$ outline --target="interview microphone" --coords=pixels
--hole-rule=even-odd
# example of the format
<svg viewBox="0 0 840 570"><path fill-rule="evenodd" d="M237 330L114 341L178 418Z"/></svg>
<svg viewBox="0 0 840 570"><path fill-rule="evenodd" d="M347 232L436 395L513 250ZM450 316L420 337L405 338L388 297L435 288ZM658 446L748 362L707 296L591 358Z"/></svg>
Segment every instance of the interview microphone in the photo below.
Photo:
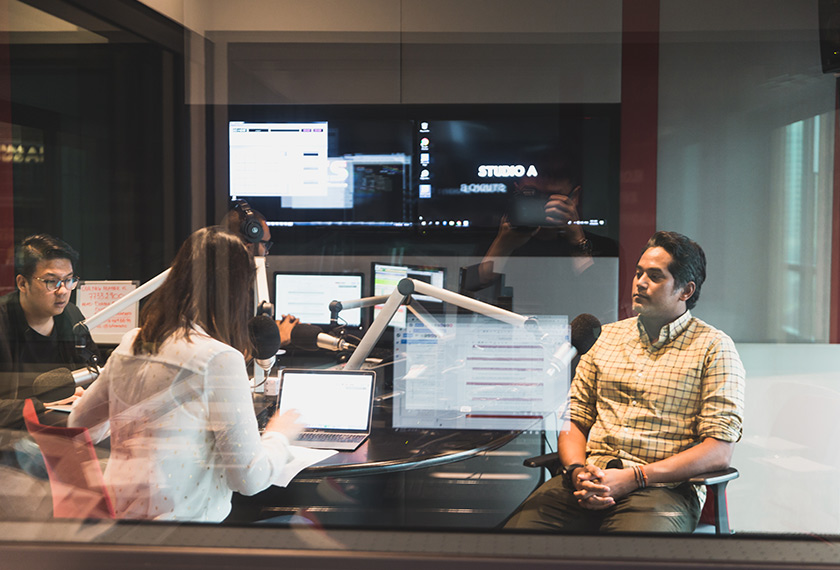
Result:
<svg viewBox="0 0 840 570"><path fill-rule="evenodd" d="M99 368L86 368L73 371L63 367L42 373L33 380L32 391L34 396L42 401L53 402L65 399L74 395L77 386L84 386L90 383L99 376Z"/></svg>
<svg viewBox="0 0 840 570"><path fill-rule="evenodd" d="M593 315L584 313L577 316L571 323L571 343L579 355L585 354L594 344L601 332L601 324L597 317Z"/></svg>
<svg viewBox="0 0 840 570"><path fill-rule="evenodd" d="M563 368L571 365L573 372L580 357L588 351L594 344L601 332L601 322L593 315L584 313L574 318L570 326L571 330L571 342L564 342L555 352L552 356L552 369L550 373L554 372L554 367Z"/></svg>
<svg viewBox="0 0 840 570"><path fill-rule="evenodd" d="M255 363L261 368L269 373L275 362L276 354L281 345L281 339L279 330L274 319L265 314L260 314L252 318L248 324L249 334L255 350Z"/></svg>
<svg viewBox="0 0 840 570"><path fill-rule="evenodd" d="M348 342L341 338L324 333L319 326L309 324L299 323L292 329L291 336L291 343L294 347L304 350L313 351L319 349L323 349L331 351L344 351L355 347L355 345Z"/></svg>

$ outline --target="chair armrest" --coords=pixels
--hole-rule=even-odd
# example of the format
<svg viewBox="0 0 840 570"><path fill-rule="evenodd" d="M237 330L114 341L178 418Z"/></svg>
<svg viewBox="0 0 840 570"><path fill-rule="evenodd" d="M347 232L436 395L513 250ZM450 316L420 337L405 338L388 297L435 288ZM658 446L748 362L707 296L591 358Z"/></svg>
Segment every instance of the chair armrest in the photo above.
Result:
<svg viewBox="0 0 840 570"><path fill-rule="evenodd" d="M723 470L712 472L703 473L688 479L688 482L695 485L702 485L713 486L733 480L739 477L739 473L736 468L730 467ZM559 473L562 468L558 454L556 452L537 456L529 457L522 462L524 466L532 468L545 468L555 475Z"/></svg>
<svg viewBox="0 0 840 570"><path fill-rule="evenodd" d="M707 498L708 505L711 497L711 513L716 535L720 536L731 535L731 530L729 524L725 490L729 481L739 477L739 472L734 468L732 467L719 471L700 474L689 479L687 482L698 485L705 485L708 487L710 494Z"/></svg>
<svg viewBox="0 0 840 570"><path fill-rule="evenodd" d="M739 477L739 473L737 469L730 466L729 468L719 471L704 473L688 479L689 483L697 485L705 485L710 486L728 482Z"/></svg>
<svg viewBox="0 0 840 570"><path fill-rule="evenodd" d="M550 453L527 458L523 462L524 466L532 468L546 468L554 475L558 474L562 468L558 453L556 452Z"/></svg>

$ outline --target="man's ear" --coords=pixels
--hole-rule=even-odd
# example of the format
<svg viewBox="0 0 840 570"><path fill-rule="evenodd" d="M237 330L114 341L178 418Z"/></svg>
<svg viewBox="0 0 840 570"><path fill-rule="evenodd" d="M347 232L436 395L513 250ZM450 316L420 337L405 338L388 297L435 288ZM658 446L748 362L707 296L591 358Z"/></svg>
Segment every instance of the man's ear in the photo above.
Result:
<svg viewBox="0 0 840 570"><path fill-rule="evenodd" d="M17 288L22 291L27 283L27 281L25 277L21 274L17 274L15 279Z"/></svg>
<svg viewBox="0 0 840 570"><path fill-rule="evenodd" d="M691 281L684 286L680 295L680 300L685 301L691 298L694 293L696 289L696 284Z"/></svg>

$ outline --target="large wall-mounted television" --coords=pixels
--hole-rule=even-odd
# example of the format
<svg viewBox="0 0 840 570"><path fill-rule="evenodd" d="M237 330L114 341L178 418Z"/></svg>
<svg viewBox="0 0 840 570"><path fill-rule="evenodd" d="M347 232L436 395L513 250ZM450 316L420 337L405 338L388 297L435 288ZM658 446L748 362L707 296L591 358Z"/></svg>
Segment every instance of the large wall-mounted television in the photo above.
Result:
<svg viewBox="0 0 840 570"><path fill-rule="evenodd" d="M465 244L497 231L503 215L510 212L514 183L539 174L547 157L557 157L572 164L582 186L580 222L591 232L618 240L619 125L617 105L525 104L513 105L248 106L229 108L227 197L246 200L265 215L270 226L282 228L286 235L325 230L356 240L390 231L410 244L458 233Z"/></svg>

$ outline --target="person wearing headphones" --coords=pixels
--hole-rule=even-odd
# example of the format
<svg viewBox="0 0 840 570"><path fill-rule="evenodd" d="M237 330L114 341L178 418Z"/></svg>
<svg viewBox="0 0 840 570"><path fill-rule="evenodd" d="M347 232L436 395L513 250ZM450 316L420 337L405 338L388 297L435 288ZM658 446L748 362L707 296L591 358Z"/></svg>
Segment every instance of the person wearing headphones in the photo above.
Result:
<svg viewBox="0 0 840 570"><path fill-rule="evenodd" d="M247 202L243 200L234 201L234 206L225 216L220 225L232 233L239 236L245 243L248 250L255 257L266 257L274 243L270 240L271 234L265 218L259 211L253 210ZM281 336L281 348L290 345L292 331L299 322L298 318L292 315L282 315L281 319L276 321Z"/></svg>

